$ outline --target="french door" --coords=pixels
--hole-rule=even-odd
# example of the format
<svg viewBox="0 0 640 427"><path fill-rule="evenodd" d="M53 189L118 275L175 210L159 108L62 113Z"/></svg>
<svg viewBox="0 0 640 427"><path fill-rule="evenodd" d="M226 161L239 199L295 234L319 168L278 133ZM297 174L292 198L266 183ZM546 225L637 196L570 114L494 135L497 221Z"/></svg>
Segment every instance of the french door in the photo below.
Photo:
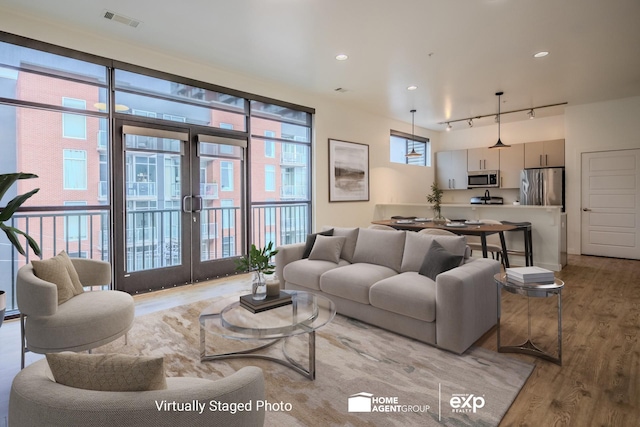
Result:
<svg viewBox="0 0 640 427"><path fill-rule="evenodd" d="M130 293L147 291L191 283L232 273L235 269L235 259L244 253L246 238L246 221L244 173L247 141L217 134L215 130L186 125L159 125L141 121L119 119L115 121L114 142L114 243L115 287Z"/></svg>

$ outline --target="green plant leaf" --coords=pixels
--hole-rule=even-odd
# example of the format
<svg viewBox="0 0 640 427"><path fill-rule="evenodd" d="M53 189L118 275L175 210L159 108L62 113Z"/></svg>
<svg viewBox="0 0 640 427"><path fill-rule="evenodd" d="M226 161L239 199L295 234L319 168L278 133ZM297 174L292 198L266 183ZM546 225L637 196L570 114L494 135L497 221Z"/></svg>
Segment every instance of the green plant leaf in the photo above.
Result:
<svg viewBox="0 0 640 427"><path fill-rule="evenodd" d="M38 176L34 174L30 173L14 173L10 174L0 174L0 199L2 199L9 188L19 179L26 179L37 178Z"/></svg>
<svg viewBox="0 0 640 427"><path fill-rule="evenodd" d="M0 221L4 222L10 219L14 214L19 207L28 199L40 190L38 188L19 196L17 196L8 203L6 207L2 209L2 212L0 212Z"/></svg>
<svg viewBox="0 0 640 427"><path fill-rule="evenodd" d="M21 255L25 256L26 253L18 238L16 234L16 230L19 231L13 227L8 227L3 224L0 224L0 228L4 231L8 239L15 248Z"/></svg>

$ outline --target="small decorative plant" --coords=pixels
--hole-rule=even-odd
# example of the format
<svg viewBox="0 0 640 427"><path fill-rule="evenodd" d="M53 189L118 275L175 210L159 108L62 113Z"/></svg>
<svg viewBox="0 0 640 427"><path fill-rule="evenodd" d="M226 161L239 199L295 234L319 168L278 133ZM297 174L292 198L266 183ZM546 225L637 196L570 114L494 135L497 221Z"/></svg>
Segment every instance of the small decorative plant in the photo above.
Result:
<svg viewBox="0 0 640 427"><path fill-rule="evenodd" d="M252 243L249 253L246 257L243 257L236 261L236 271L255 271L264 274L274 274L275 265L271 264L271 258L279 252L273 249L273 242L269 242L265 247L259 249Z"/></svg>
<svg viewBox="0 0 640 427"><path fill-rule="evenodd" d="M18 235L24 236L27 240L28 244L36 255L40 255L41 251L36 241L26 233L14 227L9 225L9 222L18 208L29 198L39 191L39 187L27 193L15 197L4 207L0 213L0 229L6 234L8 239L17 251L23 255L27 254L21 243ZM10 174L0 174L0 199L4 196L10 187L19 179L26 179L37 178L37 175L29 173L14 173Z"/></svg>
<svg viewBox="0 0 640 427"><path fill-rule="evenodd" d="M441 214L441 205L443 190L439 188L436 182L434 181L431 186L431 193L426 196L428 202L432 204L432 208L434 213L434 221L438 220L442 220L443 218Z"/></svg>
<svg viewBox="0 0 640 427"><path fill-rule="evenodd" d="M267 290L265 275L269 275L274 273L275 265L271 264L271 258L279 252L273 249L273 242L269 242L265 247L259 249L252 243L248 256L236 260L236 271L253 271L252 286L252 294L254 300L262 300L266 298Z"/></svg>

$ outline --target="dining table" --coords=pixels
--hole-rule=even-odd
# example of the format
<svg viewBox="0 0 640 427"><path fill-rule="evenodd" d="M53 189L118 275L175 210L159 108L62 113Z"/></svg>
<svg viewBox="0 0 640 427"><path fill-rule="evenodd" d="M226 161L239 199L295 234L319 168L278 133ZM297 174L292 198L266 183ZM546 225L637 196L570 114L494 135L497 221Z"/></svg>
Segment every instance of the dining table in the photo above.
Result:
<svg viewBox="0 0 640 427"><path fill-rule="evenodd" d="M506 231L512 231L517 229L515 225L495 224L487 224L471 221L459 222L436 223L427 219L422 220L418 218L412 219L393 219L388 219L372 221L372 224L385 225L400 230L419 231L425 229L438 229L445 230L458 235L469 235L480 236L483 256L484 258L488 258L487 243L486 236L498 233L501 242L503 262L506 269L510 267L504 233Z"/></svg>

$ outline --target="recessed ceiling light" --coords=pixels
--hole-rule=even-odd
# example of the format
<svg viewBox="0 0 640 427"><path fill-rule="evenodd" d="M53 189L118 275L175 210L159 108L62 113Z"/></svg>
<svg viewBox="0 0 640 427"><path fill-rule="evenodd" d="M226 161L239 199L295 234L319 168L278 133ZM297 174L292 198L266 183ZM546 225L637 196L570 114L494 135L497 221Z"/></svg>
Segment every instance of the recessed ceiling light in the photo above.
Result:
<svg viewBox="0 0 640 427"><path fill-rule="evenodd" d="M548 51L542 51L535 53L533 56L536 58L541 58L546 56L550 54L549 53Z"/></svg>
<svg viewBox="0 0 640 427"><path fill-rule="evenodd" d="M348 59L348 56L345 54L338 54L335 58L337 59L335 60L343 61Z"/></svg>
<svg viewBox="0 0 640 427"><path fill-rule="evenodd" d="M408 90L412 91L417 89L418 87L414 85L410 85L412 86L408 86L407 89Z"/></svg>

